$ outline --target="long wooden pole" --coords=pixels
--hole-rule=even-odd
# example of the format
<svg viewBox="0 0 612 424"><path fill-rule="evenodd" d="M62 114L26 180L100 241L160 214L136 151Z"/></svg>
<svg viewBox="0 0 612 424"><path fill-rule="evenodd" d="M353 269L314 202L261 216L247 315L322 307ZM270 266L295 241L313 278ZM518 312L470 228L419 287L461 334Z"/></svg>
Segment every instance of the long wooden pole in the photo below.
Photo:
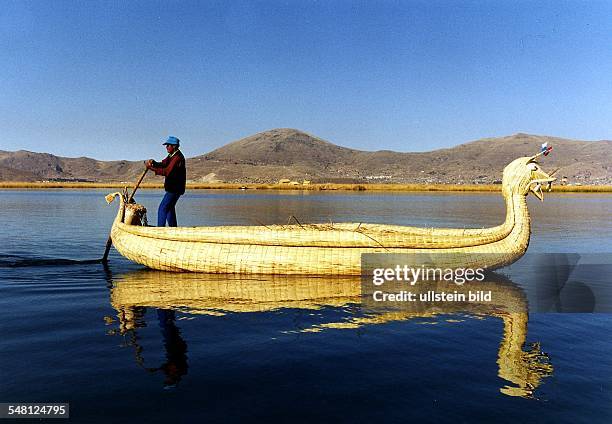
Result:
<svg viewBox="0 0 612 424"><path fill-rule="evenodd" d="M130 203L139 187L145 176L148 171L147 167L141 175L134 187L132 192L127 201L129 203ZM112 239L110 233L106 243L105 250L104 254L102 258L102 263L107 263L108 261L108 257L112 243Z"/></svg>
<svg viewBox="0 0 612 424"><path fill-rule="evenodd" d="M143 172L135 186L129 198L128 199L128 203L130 203L133 198L135 194L135 193L139 187L149 169L147 167Z"/></svg>

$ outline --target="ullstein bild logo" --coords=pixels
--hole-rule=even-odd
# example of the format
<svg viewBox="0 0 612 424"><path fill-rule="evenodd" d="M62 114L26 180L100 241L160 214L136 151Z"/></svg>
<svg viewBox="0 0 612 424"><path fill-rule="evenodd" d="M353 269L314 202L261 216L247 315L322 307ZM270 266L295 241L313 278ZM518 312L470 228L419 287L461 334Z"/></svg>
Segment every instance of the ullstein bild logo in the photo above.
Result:
<svg viewBox="0 0 612 424"><path fill-rule="evenodd" d="M450 291L446 290L439 291L435 290L401 290L401 282L412 288L417 284L432 282L452 283L459 286L471 281L485 281L485 270L481 268L474 269L468 268L430 268L423 265L419 267L411 267L407 265L397 265L393 268L373 268L372 273L372 283L380 289L372 292L372 300L377 302L472 302L491 301L492 296L491 291L470 290L466 292L455 290ZM399 285L399 289L394 285L385 291L382 286L386 283L395 283Z"/></svg>
<svg viewBox="0 0 612 424"><path fill-rule="evenodd" d="M402 290L395 293L389 293L381 290L377 290L372 293L372 299L376 302L490 302L492 299L492 291L475 291L469 290L466 294L456 290L452 292L444 291L439 291L429 290L425 292L418 292Z"/></svg>
<svg viewBox="0 0 612 424"><path fill-rule="evenodd" d="M493 254L477 254L459 257L451 254L379 254L362 254L362 272L361 283L363 304L377 308L381 306L417 309L421 311L448 305L455 311L476 311L479 304L486 308L501 307L508 311L553 312L612 312L612 254L527 254L515 263L492 271L477 265L484 263L503 263L503 257Z"/></svg>

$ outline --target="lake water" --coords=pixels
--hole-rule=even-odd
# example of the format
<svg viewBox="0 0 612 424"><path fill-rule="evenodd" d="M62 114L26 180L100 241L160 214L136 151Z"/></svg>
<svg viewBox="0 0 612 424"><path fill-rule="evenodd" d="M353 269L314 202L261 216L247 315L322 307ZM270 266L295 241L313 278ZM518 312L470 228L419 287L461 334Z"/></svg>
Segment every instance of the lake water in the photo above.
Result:
<svg viewBox="0 0 612 424"><path fill-rule="evenodd" d="M80 422L116 422L120 420L190 422L272 421L321 422L388 422L612 422L612 315L605 313L551 313L525 312L535 287L507 276L490 284L508 303L485 312L449 308L426 314L409 310L390 312L365 309L359 300L359 281L346 279L217 277L156 272L131 263L111 250L109 267L65 261L100 258L117 206L104 203L104 191L6 191L0 191L0 310L2 326L0 349L0 402L70 402L71 419ZM506 212L500 194L257 192L194 191L182 197L177 208L180 225L286 223L292 214L302 222L380 222L422 226L475 227L498 225ZM533 232L529 252L612 253L612 195L552 193L542 202L529 200ZM142 190L136 199L149 208L149 220L154 223L161 192Z"/></svg>

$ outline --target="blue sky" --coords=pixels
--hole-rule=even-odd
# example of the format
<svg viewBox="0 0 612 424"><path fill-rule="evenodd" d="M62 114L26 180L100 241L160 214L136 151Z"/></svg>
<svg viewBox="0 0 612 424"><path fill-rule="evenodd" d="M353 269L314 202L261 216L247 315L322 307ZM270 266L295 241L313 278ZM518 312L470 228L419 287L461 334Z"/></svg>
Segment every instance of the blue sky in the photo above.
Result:
<svg viewBox="0 0 612 424"><path fill-rule="evenodd" d="M451 146L478 138L524 132L590 140L612 139L612 2L429 1L179 1L51 1L3 1L0 13L0 150L34 150L66 156L88 156L100 159L142 159L164 155L160 143L170 133L182 138L184 152L191 157L253 133L277 127L295 127L340 145L367 150L419 151Z"/></svg>

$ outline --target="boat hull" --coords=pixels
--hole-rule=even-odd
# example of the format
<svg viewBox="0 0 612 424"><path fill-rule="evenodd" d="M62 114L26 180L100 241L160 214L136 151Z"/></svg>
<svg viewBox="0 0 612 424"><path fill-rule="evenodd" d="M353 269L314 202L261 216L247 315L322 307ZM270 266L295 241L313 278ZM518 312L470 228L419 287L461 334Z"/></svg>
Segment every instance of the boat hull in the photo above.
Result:
<svg viewBox="0 0 612 424"><path fill-rule="evenodd" d="M522 223L517 223L507 237L496 242L475 246L437 249L396 247L350 247L292 246L261 244L198 242L158 238L132 233L128 225L115 221L111 234L113 244L119 253L128 259L156 270L202 272L211 273L311 275L361 275L362 254L375 253L428 254L432 261L427 266L476 267L494 269L513 262L523 255L527 247L529 239L529 229L521 228ZM264 235L267 228L262 226L261 230Z"/></svg>

